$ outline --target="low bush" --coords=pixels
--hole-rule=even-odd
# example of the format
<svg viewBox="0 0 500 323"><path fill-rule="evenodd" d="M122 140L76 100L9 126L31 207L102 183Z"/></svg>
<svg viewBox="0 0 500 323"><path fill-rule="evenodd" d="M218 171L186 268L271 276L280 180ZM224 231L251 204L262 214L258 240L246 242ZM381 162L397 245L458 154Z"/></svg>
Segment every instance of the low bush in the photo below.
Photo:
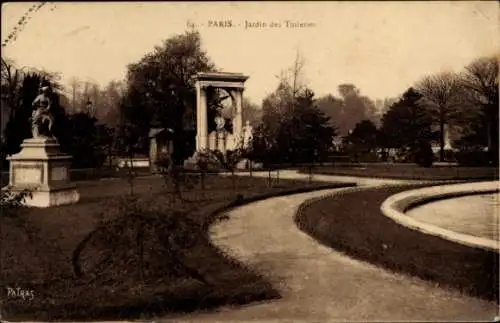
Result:
<svg viewBox="0 0 500 323"><path fill-rule="evenodd" d="M467 166L489 166L489 156L488 152L482 150L476 149L471 150L462 150L456 153L456 157L457 161L460 165Z"/></svg>
<svg viewBox="0 0 500 323"><path fill-rule="evenodd" d="M434 161L434 154L432 150L431 144L427 141L419 141L414 148L412 152L413 161L418 165L424 167L431 167Z"/></svg>
<svg viewBox="0 0 500 323"><path fill-rule="evenodd" d="M450 149L446 149L445 151L444 149L444 161L447 162L456 162L456 155L455 151L454 151Z"/></svg>
<svg viewBox="0 0 500 323"><path fill-rule="evenodd" d="M202 275L185 263L183 255L197 243L196 239L200 237L202 228L188 218L189 209L172 208L169 203L155 203L151 196L132 196L128 195L109 201L105 208L106 215L99 228L89 235L79 247L74 255L74 271L79 276L88 276L95 280L108 282L138 284L163 277L175 276L179 277L194 278L201 282L206 283Z"/></svg>
<svg viewBox="0 0 500 323"><path fill-rule="evenodd" d="M309 183L297 180L281 180L279 185L268 186L265 178L238 176L236 195L230 177L206 173L206 190L190 189L183 184L181 188L182 199L165 189L164 179L160 177L135 178L134 195L119 197L128 194L127 180L83 182L79 183L80 203L42 209L28 208L20 215L24 222L30 224L35 234L31 240L25 239L25 228L17 225L14 218L2 218L0 258L5 261L0 262L0 286L20 286L35 291L36 297L28 303L18 299L5 299L2 308L8 321L33 320L45 321L64 320L113 320L136 319L166 313L191 311L276 298L280 295L262 275L216 248L210 240L208 227L215 222L226 218L221 210L271 195L325 188L332 188L333 183ZM197 182L201 174L184 172L189 181ZM343 188L345 183L335 185Z"/></svg>
<svg viewBox="0 0 500 323"><path fill-rule="evenodd" d="M18 192L7 189L2 189L0 192L0 215L3 217L12 217L16 215L19 210L24 207L24 203L26 199L32 197L32 190L28 189L23 190Z"/></svg>

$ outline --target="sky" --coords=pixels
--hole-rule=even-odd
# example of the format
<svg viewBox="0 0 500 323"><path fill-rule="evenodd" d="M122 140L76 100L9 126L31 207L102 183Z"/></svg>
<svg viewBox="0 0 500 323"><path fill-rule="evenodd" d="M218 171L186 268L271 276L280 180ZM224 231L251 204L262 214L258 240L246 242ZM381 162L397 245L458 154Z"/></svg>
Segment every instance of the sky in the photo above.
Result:
<svg viewBox="0 0 500 323"><path fill-rule="evenodd" d="M257 104L277 87L279 71L292 66L298 50L305 61L304 71L307 82L317 96L328 94L337 95L337 85L344 83L353 83L366 95L373 99L398 96L423 76L444 71L458 71L477 57L499 53L499 6L496 1L484 2L467 1L411 2L232 2L105 2L49 3L36 12L15 41L3 48L2 55L14 60L17 66L26 66L60 73L62 83L67 85L73 77L96 82L102 86L113 80L125 79L127 64L136 62L165 40L188 29L189 24L194 24L201 34L203 47L217 67L227 72L236 72L249 75L244 96ZM2 42L32 3L2 3ZM212 21L226 21L231 21L232 27L215 27ZM294 27L286 22L303 22L302 26ZM254 27L246 28L247 22L251 22Z"/></svg>

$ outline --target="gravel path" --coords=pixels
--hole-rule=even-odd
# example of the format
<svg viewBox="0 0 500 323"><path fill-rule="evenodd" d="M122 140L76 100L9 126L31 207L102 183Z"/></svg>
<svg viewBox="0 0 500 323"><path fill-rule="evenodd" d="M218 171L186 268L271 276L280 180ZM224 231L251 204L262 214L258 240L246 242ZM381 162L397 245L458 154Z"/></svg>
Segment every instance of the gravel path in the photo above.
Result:
<svg viewBox="0 0 500 323"><path fill-rule="evenodd" d="M230 219L212 227L212 239L216 245L234 257L260 270L282 291L282 299L235 308L224 308L214 313L196 313L164 319L158 321L193 322L318 322L351 321L491 321L498 313L498 306L493 303L462 295L458 292L437 287L430 283L412 277L391 273L367 263L355 260L322 245L298 229L294 222L294 215L299 205L309 199L352 188L313 192L274 198L254 203L231 210ZM338 181L356 181L361 186L374 186L410 183L405 181L359 178L339 176L315 175L313 180ZM308 176L291 171L280 171L280 178L306 178ZM267 172L257 172L254 176L268 176Z"/></svg>

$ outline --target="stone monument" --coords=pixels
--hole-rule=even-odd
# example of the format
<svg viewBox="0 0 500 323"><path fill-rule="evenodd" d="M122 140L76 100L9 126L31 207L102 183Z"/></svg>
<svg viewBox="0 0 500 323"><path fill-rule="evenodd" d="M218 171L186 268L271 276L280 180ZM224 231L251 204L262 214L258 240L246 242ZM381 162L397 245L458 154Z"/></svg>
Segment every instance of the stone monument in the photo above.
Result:
<svg viewBox="0 0 500 323"><path fill-rule="evenodd" d="M247 120L243 130L243 147L245 148L249 148L251 145L253 138L253 128L250 124L250 122L251 121Z"/></svg>
<svg viewBox="0 0 500 323"><path fill-rule="evenodd" d="M8 186L4 188L14 192L18 192L27 189L32 190L32 196L24 201L25 205L36 207L48 207L58 205L76 203L79 199L79 194L75 185L70 183L69 170L72 157L59 151L59 144L53 133L52 129L54 122L52 111L51 86L41 86L39 94L32 103L33 109L31 120L32 132L32 138L23 140L20 152L7 158L10 162L9 182Z"/></svg>
<svg viewBox="0 0 500 323"><path fill-rule="evenodd" d="M237 140L243 136L242 111L242 107L244 84L249 77L239 73L213 72L203 72L192 76L195 83L197 98L196 100L197 106L196 114L197 118L196 127L197 131L196 138L196 151L194 155L186 161L186 164L193 164L196 159L197 152L203 151L207 149L217 149L223 152L233 149L238 145ZM225 124L225 120L218 114L214 120L217 128L214 132L209 133L208 124L208 115L207 92L209 88L216 89L222 89L228 93L232 103L234 114L231 121L233 126L232 133L228 133L224 128Z"/></svg>

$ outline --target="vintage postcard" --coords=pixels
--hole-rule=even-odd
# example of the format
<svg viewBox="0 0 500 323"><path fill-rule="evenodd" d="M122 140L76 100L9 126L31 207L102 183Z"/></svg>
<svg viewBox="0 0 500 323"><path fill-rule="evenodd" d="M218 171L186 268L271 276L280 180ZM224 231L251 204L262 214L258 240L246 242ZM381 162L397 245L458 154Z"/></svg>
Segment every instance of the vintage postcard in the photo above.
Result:
<svg viewBox="0 0 500 323"><path fill-rule="evenodd" d="M496 1L342 1L248 2L134 1L130 2L4 2L1 13L1 107L0 322L105 322L298 322L499 321L499 111L500 7Z"/></svg>

